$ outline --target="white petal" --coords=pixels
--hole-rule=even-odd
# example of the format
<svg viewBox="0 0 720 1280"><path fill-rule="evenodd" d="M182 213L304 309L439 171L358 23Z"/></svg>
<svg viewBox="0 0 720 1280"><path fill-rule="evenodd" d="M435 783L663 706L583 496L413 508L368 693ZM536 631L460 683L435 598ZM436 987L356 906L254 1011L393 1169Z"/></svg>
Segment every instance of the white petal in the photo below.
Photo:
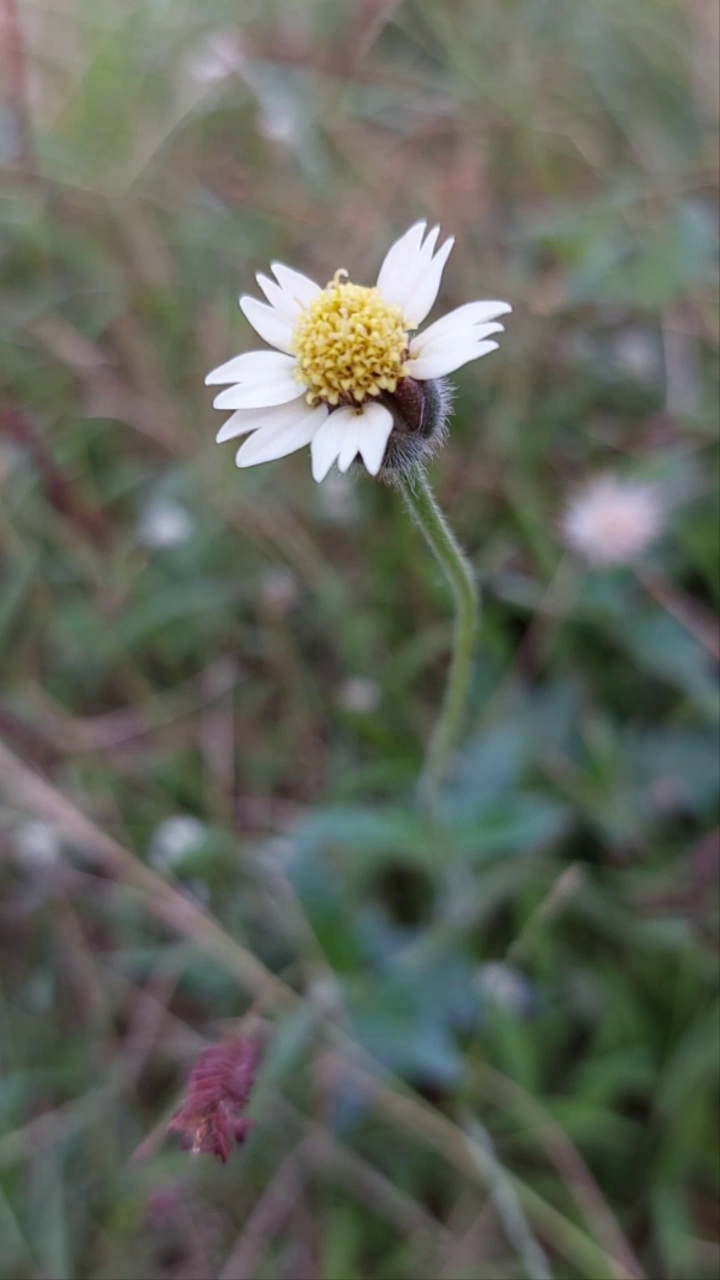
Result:
<svg viewBox="0 0 720 1280"><path fill-rule="evenodd" d="M307 306L318 297L321 291L320 287L308 277L278 262L271 263L271 268L284 293L302 306Z"/></svg>
<svg viewBox="0 0 720 1280"><path fill-rule="evenodd" d="M406 273L402 281L395 288L395 304L405 313L408 302L413 296L418 286L431 266L434 250L440 231L439 226L435 226L428 234L416 256L414 262Z"/></svg>
<svg viewBox="0 0 720 1280"><path fill-rule="evenodd" d="M452 372L467 363L497 349L498 343L492 341L468 342L454 344L439 354L420 357L406 361L405 368L410 376L419 380L433 379Z"/></svg>
<svg viewBox="0 0 720 1280"><path fill-rule="evenodd" d="M278 459L299 449L310 443L318 430L322 425L328 413L326 406L309 409L305 405L305 411L298 409L292 422L274 426L266 424L259 429L241 446L236 456L236 462L239 467L246 467Z"/></svg>
<svg viewBox="0 0 720 1280"><path fill-rule="evenodd" d="M454 244L454 238L451 237L443 244L430 265L423 270L403 308L405 322L410 329L417 328L425 318L435 302L439 290L443 269Z"/></svg>
<svg viewBox="0 0 720 1280"><path fill-rule="evenodd" d="M243 313L256 331L264 340L281 351L290 352L290 347L293 329L293 323L280 311L249 296L245 295L240 298L240 306Z"/></svg>
<svg viewBox="0 0 720 1280"><path fill-rule="evenodd" d="M404 298L404 289L408 276L413 279L427 223L423 221L415 224L390 248L383 262L377 280L377 286L384 299L392 305L401 305L397 297Z"/></svg>
<svg viewBox="0 0 720 1280"><path fill-rule="evenodd" d="M444 330L428 339L429 330L413 338L408 346L412 358L442 354L447 350L470 341L477 342L485 339L496 333L504 332L504 326L499 323L489 323L475 326L459 325L454 329Z"/></svg>
<svg viewBox="0 0 720 1280"><path fill-rule="evenodd" d="M460 329L468 329L472 326L481 325L508 313L513 309L508 303L497 301L481 301L465 304L457 308L438 320L422 333L412 340L411 351L413 355L420 354L426 344L450 332Z"/></svg>
<svg viewBox="0 0 720 1280"><path fill-rule="evenodd" d="M334 411L321 431L313 442L313 473L317 481L323 479L336 458L340 472L346 472L359 453L370 475L376 475L380 469L393 423L392 415L386 407L371 401L360 410L344 406Z"/></svg>
<svg viewBox="0 0 720 1280"><path fill-rule="evenodd" d="M378 474L383 460L388 439L393 427L393 418L389 410L379 403L374 402L367 405L362 415L362 434L359 446L359 451L368 472L374 476Z"/></svg>
<svg viewBox="0 0 720 1280"><path fill-rule="evenodd" d="M341 446L338 458L338 468L340 472L344 473L348 470L358 453L365 419L365 414L349 407L344 407L336 411L335 416L343 420L334 424L341 441Z"/></svg>
<svg viewBox="0 0 720 1280"><path fill-rule="evenodd" d="M262 378L270 380L278 373L292 370L296 362L294 358L276 351L262 351L258 352L247 352L235 357L209 373L205 380L205 385L220 385L232 383L256 381Z"/></svg>
<svg viewBox="0 0 720 1280"><path fill-rule="evenodd" d="M300 312L300 304L288 294L273 280L262 273L256 273L256 281L270 304L286 319L294 324Z"/></svg>
<svg viewBox="0 0 720 1280"><path fill-rule="evenodd" d="M254 430L269 427L278 427L290 425L297 420L304 410L303 406L295 401L267 408L240 408L224 423L216 437L217 442L221 443Z"/></svg>
<svg viewBox="0 0 720 1280"><path fill-rule="evenodd" d="M223 443L228 440L247 433L257 428L258 424L254 415L262 410L255 411L249 410L237 410L221 427L216 436L216 443Z"/></svg>
<svg viewBox="0 0 720 1280"><path fill-rule="evenodd" d="M215 408L222 409L261 408L285 404L300 397L306 392L306 388L289 373L280 373L274 377L255 382L233 386L220 393L213 402Z"/></svg>
<svg viewBox="0 0 720 1280"><path fill-rule="evenodd" d="M339 454L342 442L342 433L333 428L333 422L338 413L332 413L321 425L311 441L312 471L314 479L322 483Z"/></svg>
<svg viewBox="0 0 720 1280"><path fill-rule="evenodd" d="M435 225L428 233L417 256L416 267L414 275L417 280L421 270L431 263L440 231L439 225Z"/></svg>

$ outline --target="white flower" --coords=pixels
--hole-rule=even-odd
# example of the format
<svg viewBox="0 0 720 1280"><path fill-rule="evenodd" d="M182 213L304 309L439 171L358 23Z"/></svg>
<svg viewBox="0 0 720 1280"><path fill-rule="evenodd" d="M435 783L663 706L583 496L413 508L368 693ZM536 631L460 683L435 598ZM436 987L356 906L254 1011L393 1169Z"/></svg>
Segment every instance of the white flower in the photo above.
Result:
<svg viewBox="0 0 720 1280"><path fill-rule="evenodd" d="M357 714L370 714L377 710L380 700L380 689L376 682L368 678L359 676L348 678L340 687L338 693L338 702L345 711Z"/></svg>
<svg viewBox="0 0 720 1280"><path fill-rule="evenodd" d="M0 445L0 484L11 480L15 472L19 470L24 459L22 452L19 448L10 443L4 443Z"/></svg>
<svg viewBox="0 0 720 1280"><path fill-rule="evenodd" d="M563 535L569 547L591 563L601 565L627 563L637 559L661 532L664 521L663 503L658 489L650 484L605 474L593 480L569 505L561 521Z"/></svg>
<svg viewBox="0 0 720 1280"><path fill-rule="evenodd" d="M162 821L154 831L149 848L148 859L153 866L160 870L176 870L189 855L195 853L204 843L208 837L209 829L203 821L191 815L174 815Z"/></svg>
<svg viewBox="0 0 720 1280"><path fill-rule="evenodd" d="M138 535L145 546L151 549L158 549L176 546L181 544L191 537L195 529L195 521L186 508L175 502L159 499L152 499L142 512L138 528Z"/></svg>
<svg viewBox="0 0 720 1280"><path fill-rule="evenodd" d="M22 823L15 829L13 842L15 858L18 864L28 871L48 871L59 862L62 850L62 843L60 834L54 826L41 820L29 819Z"/></svg>
<svg viewBox="0 0 720 1280"><path fill-rule="evenodd" d="M416 335L436 300L445 263L454 243L451 237L435 252L439 227L426 234L426 222L416 223L387 253L374 288L351 284L341 269L324 289L305 276L280 263L271 264L274 279L258 273L257 280L267 302L245 295L239 300L242 311L257 333L276 350L251 352L237 356L208 374L207 385L232 384L215 398L215 407L234 411L216 436L219 442L252 433L236 453L240 468L274 460L310 444L314 480L322 482L335 462L344 473L359 454L371 475L379 473L395 418L384 399L394 394L405 379L420 381L438 379L498 347L489 337L504 328L495 320L512 309L505 301L468 302Z"/></svg>
<svg viewBox="0 0 720 1280"><path fill-rule="evenodd" d="M300 122L297 111L292 103L283 101L279 96L266 93L260 96L260 106L258 124L259 131L268 140L289 146L297 142L300 131Z"/></svg>
<svg viewBox="0 0 720 1280"><path fill-rule="evenodd" d="M189 78L201 88L209 87L231 76L243 67L247 56L240 38L235 33L220 31L208 33L189 58L186 67Z"/></svg>
<svg viewBox="0 0 720 1280"><path fill-rule="evenodd" d="M288 614L296 605L300 597L301 589L298 579L291 571L281 567L267 569L260 582L259 591L261 600L269 614L279 618Z"/></svg>
<svg viewBox="0 0 720 1280"><path fill-rule="evenodd" d="M330 474L322 487L318 489L319 513L327 522L345 524L357 518L358 514L358 506L355 489L352 480L347 476L336 472Z"/></svg>
<svg viewBox="0 0 720 1280"><path fill-rule="evenodd" d="M477 982L482 996L487 1003L502 1007L515 1016L525 1016L531 1012L535 1003L534 989L530 981L521 971L502 961L491 961L480 966L477 975Z"/></svg>

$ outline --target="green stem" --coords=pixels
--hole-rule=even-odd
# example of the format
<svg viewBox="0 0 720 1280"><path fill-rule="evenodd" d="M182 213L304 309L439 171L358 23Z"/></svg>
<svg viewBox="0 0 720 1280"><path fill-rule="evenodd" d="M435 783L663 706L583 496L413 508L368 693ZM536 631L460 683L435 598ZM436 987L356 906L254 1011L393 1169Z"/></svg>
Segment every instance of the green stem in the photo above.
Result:
<svg viewBox="0 0 720 1280"><path fill-rule="evenodd" d="M440 564L453 592L455 610L452 657L443 704L429 741L420 786L421 797L429 801L435 796L446 775L451 754L458 740L467 703L477 626L479 597L472 570L440 509L424 472L419 471L401 479L401 487L408 510Z"/></svg>

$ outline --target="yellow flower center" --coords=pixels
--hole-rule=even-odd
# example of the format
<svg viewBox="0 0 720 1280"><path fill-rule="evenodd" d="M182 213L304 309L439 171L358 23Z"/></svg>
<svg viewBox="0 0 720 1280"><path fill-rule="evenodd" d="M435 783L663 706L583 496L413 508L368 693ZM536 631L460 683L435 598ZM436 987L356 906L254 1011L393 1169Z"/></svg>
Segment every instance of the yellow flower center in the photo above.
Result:
<svg viewBox="0 0 720 1280"><path fill-rule="evenodd" d="M360 404L368 397L376 397L384 391L393 393L404 374L404 361L407 356L408 336L400 309L383 301L377 289L356 285L340 279L348 273L339 270L333 280L308 307L303 308L292 335L292 349L298 363L295 377L308 387L307 402L314 405L323 401L334 407L341 403Z"/></svg>

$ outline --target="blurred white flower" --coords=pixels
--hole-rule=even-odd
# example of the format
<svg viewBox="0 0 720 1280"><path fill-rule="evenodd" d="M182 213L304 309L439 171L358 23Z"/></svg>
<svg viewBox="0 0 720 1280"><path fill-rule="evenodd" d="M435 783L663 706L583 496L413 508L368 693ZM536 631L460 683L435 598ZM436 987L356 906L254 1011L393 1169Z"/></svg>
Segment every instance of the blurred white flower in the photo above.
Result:
<svg viewBox="0 0 720 1280"><path fill-rule="evenodd" d="M614 357L617 364L625 373L646 385L651 386L657 383L661 374L661 364L659 344L656 336L651 330L636 327L624 329L617 334L613 346Z"/></svg>
<svg viewBox="0 0 720 1280"><path fill-rule="evenodd" d="M323 518L332 523L345 523L358 515L358 506L356 490L352 480L348 477L337 472L329 474L322 486L318 489L320 513Z"/></svg>
<svg viewBox="0 0 720 1280"><path fill-rule="evenodd" d="M350 677L339 688L337 698L340 707L347 712L358 714L370 714L377 710L380 700L380 691L376 682L368 678L362 677Z"/></svg>
<svg viewBox="0 0 720 1280"><path fill-rule="evenodd" d="M39 819L29 819L16 827L13 834L13 849L16 862L25 870L31 872L46 871L56 865L61 858L62 844L60 834L54 826Z"/></svg>
<svg viewBox="0 0 720 1280"><path fill-rule="evenodd" d="M268 140L290 146L297 142L300 132L300 122L297 110L292 103L276 96L265 93L260 98L258 122L259 132Z"/></svg>
<svg viewBox="0 0 720 1280"><path fill-rule="evenodd" d="M535 1002L535 994L531 982L521 971L502 961L494 961L481 965L477 974L477 983L481 994L485 1001L496 1005L519 1017L525 1016L532 1012Z"/></svg>
<svg viewBox="0 0 720 1280"><path fill-rule="evenodd" d="M603 565L626 563L636 560L661 533L665 517L664 505L659 489L651 484L605 474L595 479L571 501L562 518L561 525L563 536L569 547L592 564Z"/></svg>
<svg viewBox="0 0 720 1280"><path fill-rule="evenodd" d="M158 870L175 870L189 854L193 853L203 845L208 836L209 829L203 821L191 815L176 815L166 819L158 825L152 837L148 854L148 861Z"/></svg>
<svg viewBox="0 0 720 1280"><path fill-rule="evenodd" d="M300 595L300 584L297 578L290 570L280 567L268 569L260 581L260 594L261 600L267 611L280 617L290 612L296 604Z"/></svg>
<svg viewBox="0 0 720 1280"><path fill-rule="evenodd" d="M241 70L247 59L245 48L239 36L233 32L216 31L208 34L190 55L186 64L186 69L189 79L199 87L204 88L218 83Z"/></svg>
<svg viewBox="0 0 720 1280"><path fill-rule="evenodd" d="M308 984L307 997L311 1006L318 1010L325 1017L343 1017L345 1010L341 985L332 974L327 974L315 978Z"/></svg>
<svg viewBox="0 0 720 1280"><path fill-rule="evenodd" d="M162 499L152 499L147 505L142 513L138 528L138 535L143 544L150 549L161 549L180 545L192 535L196 527L194 518L186 508L178 503Z"/></svg>
<svg viewBox="0 0 720 1280"><path fill-rule="evenodd" d="M427 317L437 296L444 267L455 241L449 237L436 252L439 226L428 232L426 222L418 222L390 248L382 264L375 288L352 284L341 268L323 290L307 277L278 262L271 264L274 279L259 273L256 281L268 302L245 295L240 298L241 311L262 339L275 349L243 353L215 369L206 378L207 385L227 385L214 401L215 408L234 411L217 435L218 442L248 435L236 454L237 466L245 467L276 460L310 444L314 480L323 481L334 463L345 473L359 455L371 476L380 473L395 420L387 397L404 398L421 407L438 379L497 348L491 336L504 330L498 319L512 310L504 301L471 302L456 309L419 334L415 332Z"/></svg>
<svg viewBox="0 0 720 1280"><path fill-rule="evenodd" d="M23 460L23 452L17 447L11 443L4 443L0 445L0 483L10 479L14 471L18 470Z"/></svg>

